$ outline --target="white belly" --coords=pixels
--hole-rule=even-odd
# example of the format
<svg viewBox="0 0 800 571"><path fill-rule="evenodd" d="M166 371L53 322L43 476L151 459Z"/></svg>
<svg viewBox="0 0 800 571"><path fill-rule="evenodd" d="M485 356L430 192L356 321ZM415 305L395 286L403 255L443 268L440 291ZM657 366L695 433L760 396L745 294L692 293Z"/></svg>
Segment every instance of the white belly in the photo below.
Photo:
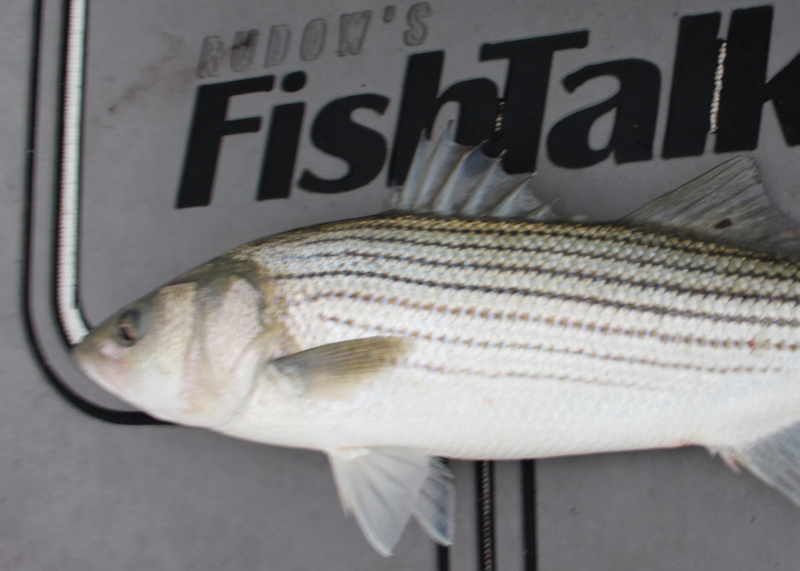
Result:
<svg viewBox="0 0 800 571"><path fill-rule="evenodd" d="M772 370L754 375L750 369L776 360L765 354L750 356L751 365L737 365L749 372L733 372L720 361L718 368L727 372L677 371L623 361L607 361L603 367L587 368L586 356L560 354L557 358L517 361L497 348L493 359L472 356L463 348L443 357L437 371L430 368L432 344L423 344L405 363L380 378L364 384L349 398L338 400L315 399L288 395L272 383L259 384L249 405L237 419L221 431L231 435L266 443L326 450L356 446L398 446L419 449L433 455L471 459L537 458L541 457L698 444L711 447L728 446L750 441L800 419L800 393L791 379L794 367L773 365Z"/></svg>

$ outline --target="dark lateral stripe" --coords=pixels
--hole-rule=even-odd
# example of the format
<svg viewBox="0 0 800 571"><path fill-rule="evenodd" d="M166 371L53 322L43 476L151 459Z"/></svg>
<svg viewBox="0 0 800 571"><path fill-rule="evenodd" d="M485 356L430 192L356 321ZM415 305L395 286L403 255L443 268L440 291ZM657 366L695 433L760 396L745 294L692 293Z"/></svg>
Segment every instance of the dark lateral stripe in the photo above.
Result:
<svg viewBox="0 0 800 571"><path fill-rule="evenodd" d="M715 322L745 324L753 324L797 327L800 321L793 318L760 318L753 316L733 316L717 313L680 310L664 307L609 300L588 296L562 294L527 288L511 288L471 285L447 284L430 280L416 279L377 272L355 271L326 271L292 275L279 275L274 278L286 281L299 281L316 278L337 277L354 277L369 278L452 291L471 291L489 294L502 294L538 297L550 300L567 301L635 311L652 314L693 319L707 319ZM330 292L309 297L308 301L331 296ZM359 297L358 292L344 294L350 297Z"/></svg>
<svg viewBox="0 0 800 571"><path fill-rule="evenodd" d="M674 244L636 242L630 245L641 249L629 247L625 253L604 254L585 250L595 250L605 247L619 246L621 241L615 236L602 235L577 237L573 240L549 244L543 243L519 246L500 245L489 243L455 244L418 237L391 236L367 236L356 233L341 235L339 230L305 237L302 241L304 245L357 241L368 243L401 244L422 247L434 247L451 250L495 251L531 255L542 252L548 252L604 261L624 261L638 264L644 267L659 267L685 270L710 271L720 275L762 277L781 279L797 279L800 274L800 267L790 260L753 251L733 249L717 244L684 240L680 241L674 240ZM647 259L645 254L649 252L668 252L672 254L684 254L690 258L689 263L684 259L675 261ZM744 265L768 264L769 269L765 271L741 269ZM284 260L314 259L314 255L287 255ZM730 262L720 269L716 269L718 258L730 258ZM660 238L665 243L668 237L649 233L650 238ZM587 248L577 247L581 243L586 244Z"/></svg>
<svg viewBox="0 0 800 571"><path fill-rule="evenodd" d="M475 220L427 218L420 216L408 215L401 220L416 223L395 226L399 229L452 234L491 234L499 236L535 236L592 240L610 240L616 243L620 243L696 253L712 253L718 255L728 255L760 261L785 261L790 260L785 253L759 249L731 243L719 242L668 228L663 229L634 227L611 222L586 223L565 221L553 222L533 222L516 220ZM376 228L387 228L386 224Z"/></svg>
<svg viewBox="0 0 800 571"><path fill-rule="evenodd" d="M735 258L731 255L719 256L702 253L696 254L690 265L672 263L665 261L642 259L641 253L632 252L627 255L597 253L581 251L571 252L563 248L549 248L542 244L532 247L501 246L493 245L458 245L435 242L412 241L399 238L349 236L323 239L313 241L313 245L342 242L360 242L370 244L402 244L423 247L432 247L456 251L471 250L516 253L532 256L539 253L554 253L600 261L623 262L634 264L644 267L655 267L688 271L700 271L715 275L726 275L736 277L764 277L768 279L791 280L800 276L800 267L785 261L771 262L789 270L779 277L774 271L772 275L767 272L743 271L730 264L720 270L706 268L707 262L720 257ZM342 252L321 253L285 256L282 260L302 261L349 254L359 254L355 251L349 250ZM769 261L754 257L748 258L734 256L737 258L752 261ZM660 251L678 252L681 250L664 248ZM651 245L641 247L659 250L659 248ZM610 239L597 241L613 243Z"/></svg>
<svg viewBox="0 0 800 571"><path fill-rule="evenodd" d="M320 318L324 321L341 324L382 335L395 336L411 336L423 340L482 349L506 349L532 351L553 354L573 355L601 361L627 362L633 365L640 365L664 369L697 371L720 374L739 373L765 373L770 371L779 372L780 367L758 367L748 366L720 367L695 365L690 363L677 361L662 361L640 357L636 358L623 354L588 352L581 348L573 349L567 347L561 348L540 344L518 343L494 343L467 338L455 337L444 335L423 334L411 331L377 325L362 324L350 319L345 319L321 314ZM742 348L748 345L748 341L738 340L734 342L729 342L725 347Z"/></svg>
<svg viewBox="0 0 800 571"><path fill-rule="evenodd" d="M592 333L596 332L605 335L644 338L656 338L663 343L678 343L688 345L742 349L746 346L753 347L753 342L750 336L747 340L726 338L718 339L701 337L690 334L681 336L672 335L653 330L613 327L563 318L543 318L526 313L520 313L513 311L487 312L485 316L479 312L479 317L499 320L543 323L564 328L584 329ZM381 304L387 303L405 308L444 313L462 313L463 309L431 304L425 305L421 303L397 298L376 297L369 295L359 295L358 300L363 302ZM758 345L763 348L781 351L785 350L794 351L800 349L800 344L794 343L777 342ZM330 294L319 294L303 301L313 301L330 297L339 298L353 298L354 295L343 292L334 292ZM422 338L440 339L432 335L419 335L415 332L397 329L391 334L398 335L414 334ZM359 326L353 322L339 320L342 324ZM337 318L320 315L324 318L332 320ZM287 305L294 305L298 302L288 302Z"/></svg>
<svg viewBox="0 0 800 571"><path fill-rule="evenodd" d="M658 388L641 384L634 381L627 382L606 380L601 380L595 377L585 377L562 374L530 372L531 373L509 371L505 372L489 372L463 367L449 367L430 364L416 363L412 364L404 364L403 367L422 370L434 373L448 375L479 375L491 379L511 378L537 380L547 380L604 386L631 388L639 390L658 391L663 392L664 388Z"/></svg>
<svg viewBox="0 0 800 571"><path fill-rule="evenodd" d="M752 293L742 293L727 289L717 289L694 287L687 285L673 285L650 280L635 280L622 277L617 278L601 273L588 273L573 269L563 270L546 268L542 265L532 264L525 265L517 264L459 263L431 260L420 257L373 254L348 250L343 252L316 254L308 257L314 259L350 256L363 259L380 260L387 260L417 265L456 270L487 270L557 277L575 278L612 285L621 285L683 294L724 297L734 300L745 301L756 300L760 301L800 303L800 297L772 295L766 292L774 288L764 287L764 292ZM705 277L722 275L723 272L691 269L700 274L692 277L691 281L702 282ZM729 272L728 275L744 278L761 278L759 274ZM581 258L619 261L619 259L609 256L582 255ZM666 267L671 267L665 264L650 264L646 262L625 262L645 266L652 265ZM286 279L287 274L277 274L277 279ZM764 278L780 281L780 278Z"/></svg>
<svg viewBox="0 0 800 571"><path fill-rule="evenodd" d="M280 235L276 243L285 244L303 242L316 243L329 233L353 232L344 238L361 238L359 232L394 230L412 235L405 243L419 244L431 242L413 237L414 234L470 235L488 237L507 238L513 236L525 237L566 238L590 241L602 241L683 252L735 257L755 261L774 261L792 264L783 254L754 250L723 243L691 238L666 231L660 232L601 223L589 224L562 222L540 223L520 221L494 221L451 219L435 219L412 216L398 218L367 218L326 225L312 233L305 230Z"/></svg>

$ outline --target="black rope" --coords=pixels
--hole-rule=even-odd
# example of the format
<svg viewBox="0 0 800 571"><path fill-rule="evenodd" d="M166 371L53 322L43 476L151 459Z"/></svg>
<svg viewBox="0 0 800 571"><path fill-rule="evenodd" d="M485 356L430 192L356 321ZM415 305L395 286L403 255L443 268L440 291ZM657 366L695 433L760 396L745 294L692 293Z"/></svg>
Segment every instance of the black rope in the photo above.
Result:
<svg viewBox="0 0 800 571"><path fill-rule="evenodd" d="M523 541L524 571L537 571L538 567L537 530L536 506L537 498L535 471L535 460L526 460L521 462L522 495Z"/></svg>
<svg viewBox="0 0 800 571"><path fill-rule="evenodd" d="M497 559L495 535L494 476L494 463L490 461L475 462L475 479L477 503L476 507L477 517L477 540L478 570L483 571L497 571Z"/></svg>
<svg viewBox="0 0 800 571"><path fill-rule="evenodd" d="M30 294L30 282L32 246L33 193L36 143L39 67L41 34L42 0L36 0L33 5L32 50L30 70L26 143L25 186L27 194L24 205L23 228L22 242L23 246L22 259L21 296L24 315L23 323L27 342L48 383L70 404L82 412L97 419L114 424L131 425L167 425L171 423L154 418L142 412L122 411L102 407L85 399L73 390L60 378L55 369L48 361L41 348L34 324ZM66 22L70 4L66 2L62 32L66 39ZM58 123L63 124L63 109ZM65 62L62 58L62 80ZM62 49L65 59L67 51Z"/></svg>

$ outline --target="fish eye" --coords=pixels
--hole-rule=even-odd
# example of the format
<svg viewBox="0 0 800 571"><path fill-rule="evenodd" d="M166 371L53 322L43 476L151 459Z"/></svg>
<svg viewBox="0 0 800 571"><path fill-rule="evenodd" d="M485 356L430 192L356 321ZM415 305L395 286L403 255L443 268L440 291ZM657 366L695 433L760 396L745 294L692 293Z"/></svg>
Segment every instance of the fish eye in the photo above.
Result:
<svg viewBox="0 0 800 571"><path fill-rule="evenodd" d="M140 312L134 308L129 308L122 313L117 321L115 333L117 341L124 346L132 346L141 338L140 325L141 319Z"/></svg>

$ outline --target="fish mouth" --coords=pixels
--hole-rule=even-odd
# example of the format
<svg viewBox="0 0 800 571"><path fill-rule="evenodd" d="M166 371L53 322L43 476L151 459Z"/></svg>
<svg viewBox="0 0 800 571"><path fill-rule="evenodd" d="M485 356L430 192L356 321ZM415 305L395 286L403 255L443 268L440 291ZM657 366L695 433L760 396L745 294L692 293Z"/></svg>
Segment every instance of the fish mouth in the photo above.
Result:
<svg viewBox="0 0 800 571"><path fill-rule="evenodd" d="M71 355L74 362L81 371L92 381L106 389L108 389L104 376L99 371L94 359L91 358L91 353L86 349L85 344L81 343L71 347Z"/></svg>
<svg viewBox="0 0 800 571"><path fill-rule="evenodd" d="M116 397L126 402L128 402L120 390L111 379L112 375L110 375L102 368L98 362L98 358L101 359L98 355L96 348L88 346L85 340L71 348L71 352L72 360L86 377L99 386Z"/></svg>
<svg viewBox="0 0 800 571"><path fill-rule="evenodd" d="M91 361L88 357L86 348L83 342L73 345L70 349L71 357L73 361L84 374L94 380L96 374Z"/></svg>

